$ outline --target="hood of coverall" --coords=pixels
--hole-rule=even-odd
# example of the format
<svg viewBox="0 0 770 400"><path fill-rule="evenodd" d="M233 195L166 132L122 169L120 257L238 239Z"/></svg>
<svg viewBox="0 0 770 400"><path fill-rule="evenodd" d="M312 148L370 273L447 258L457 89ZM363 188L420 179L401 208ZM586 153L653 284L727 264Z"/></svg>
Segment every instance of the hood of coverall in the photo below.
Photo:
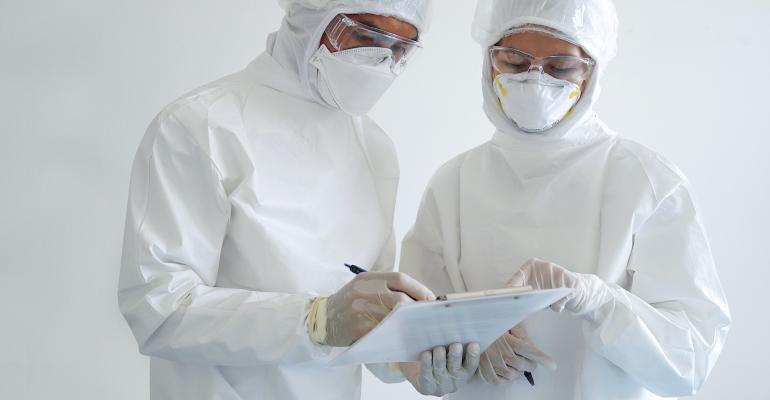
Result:
<svg viewBox="0 0 770 400"><path fill-rule="evenodd" d="M484 63L482 74L482 83L484 99L484 109L489 119L499 131L512 135L518 139L536 141L546 141L581 140L579 129L595 116L593 108L600 94L599 82L608 64L616 55L617 47L618 20L615 7L611 0L479 0L478 6L472 28L473 37L483 47ZM549 30L558 32L557 36L580 46L596 63L594 71L580 100L568 115L556 126L542 133L532 134L519 130L515 123L511 121L502 109L498 98L494 91L490 73L491 63L488 48L504 37L510 29L529 26L544 27Z"/></svg>
<svg viewBox="0 0 770 400"><path fill-rule="evenodd" d="M279 0L279 4L286 11L280 29L269 36L266 51L287 71L299 81L299 93L291 93L320 104L326 104L319 94L317 87L318 69L309 63L312 56L318 49L324 30L337 14L350 14L365 13L393 17L412 24L416 27L421 39L429 27L432 10L432 0Z"/></svg>

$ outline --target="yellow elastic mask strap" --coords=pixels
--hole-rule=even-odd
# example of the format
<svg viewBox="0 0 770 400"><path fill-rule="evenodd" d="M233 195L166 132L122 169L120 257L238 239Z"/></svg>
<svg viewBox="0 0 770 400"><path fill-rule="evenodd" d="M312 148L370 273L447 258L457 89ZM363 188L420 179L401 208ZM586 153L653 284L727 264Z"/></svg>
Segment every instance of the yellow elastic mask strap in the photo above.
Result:
<svg viewBox="0 0 770 400"><path fill-rule="evenodd" d="M569 99L571 100L577 98L582 95L582 90L581 92L580 86L573 91L569 94ZM573 113L574 109L577 105L577 101L574 106L566 113L565 118L569 116Z"/></svg>
<svg viewBox="0 0 770 400"><path fill-rule="evenodd" d="M499 79L500 75L497 75L494 79L495 84L497 85L501 95L506 98L508 94L507 90Z"/></svg>

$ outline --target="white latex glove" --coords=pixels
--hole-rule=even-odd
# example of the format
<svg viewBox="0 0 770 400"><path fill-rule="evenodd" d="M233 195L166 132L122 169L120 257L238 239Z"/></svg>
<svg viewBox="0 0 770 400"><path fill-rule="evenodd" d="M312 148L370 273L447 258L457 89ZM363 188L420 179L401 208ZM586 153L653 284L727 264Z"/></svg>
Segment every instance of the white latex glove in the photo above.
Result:
<svg viewBox="0 0 770 400"><path fill-rule="evenodd" d="M383 319L400 303L408 303L416 301L432 301L437 297L426 287L412 278L402 273L389 272L387 273L363 273L358 275L336 293L327 298L315 299L321 302L320 318L323 326L316 342L322 344L337 347L344 347L349 346L373 329ZM319 330L314 327L308 327L312 330Z"/></svg>
<svg viewBox="0 0 770 400"><path fill-rule="evenodd" d="M399 364L402 373L420 394L440 397L458 390L461 386L469 381L477 371L481 352L478 343L472 343L466 346L464 352L462 344L456 343L446 347L437 347L430 351L423 352L420 357L420 361Z"/></svg>
<svg viewBox="0 0 770 400"><path fill-rule="evenodd" d="M483 381L488 384L497 385L516 380L522 377L525 372L533 372L540 365L552 370L556 370L556 363L548 356L536 348L523 327L517 326L495 341L481 356L478 373Z"/></svg>
<svg viewBox="0 0 770 400"><path fill-rule="evenodd" d="M552 311L561 312L565 309L577 315L582 315L593 311L612 300L612 296L607 284L595 275L572 272L556 264L533 258L523 265L508 282L508 287L530 286L535 289L571 288L573 292L563 299L551 305Z"/></svg>

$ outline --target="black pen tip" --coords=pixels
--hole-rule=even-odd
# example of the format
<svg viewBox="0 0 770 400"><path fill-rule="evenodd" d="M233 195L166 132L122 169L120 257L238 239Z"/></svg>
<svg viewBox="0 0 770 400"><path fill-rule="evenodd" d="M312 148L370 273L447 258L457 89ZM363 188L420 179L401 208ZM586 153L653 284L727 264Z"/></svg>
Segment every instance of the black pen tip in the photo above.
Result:
<svg viewBox="0 0 770 400"><path fill-rule="evenodd" d="M535 384L533 376L531 373L532 372L525 372L524 375L527 380L531 386L534 386Z"/></svg>

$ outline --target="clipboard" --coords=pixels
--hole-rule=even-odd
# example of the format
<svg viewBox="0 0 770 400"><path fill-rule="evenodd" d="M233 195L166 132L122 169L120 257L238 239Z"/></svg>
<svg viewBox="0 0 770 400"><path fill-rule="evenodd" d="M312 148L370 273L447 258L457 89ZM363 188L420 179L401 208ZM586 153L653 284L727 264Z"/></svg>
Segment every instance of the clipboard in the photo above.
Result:
<svg viewBox="0 0 770 400"><path fill-rule="evenodd" d="M471 297L464 296L458 299L442 301L420 302L397 306L378 326L351 346L329 361L330 366L395 362L408 362L418 360L421 353L426 350L455 343L465 344L475 342L484 350L507 331L535 313L546 308L571 293L572 289L563 288L546 290L530 290L506 294Z"/></svg>

